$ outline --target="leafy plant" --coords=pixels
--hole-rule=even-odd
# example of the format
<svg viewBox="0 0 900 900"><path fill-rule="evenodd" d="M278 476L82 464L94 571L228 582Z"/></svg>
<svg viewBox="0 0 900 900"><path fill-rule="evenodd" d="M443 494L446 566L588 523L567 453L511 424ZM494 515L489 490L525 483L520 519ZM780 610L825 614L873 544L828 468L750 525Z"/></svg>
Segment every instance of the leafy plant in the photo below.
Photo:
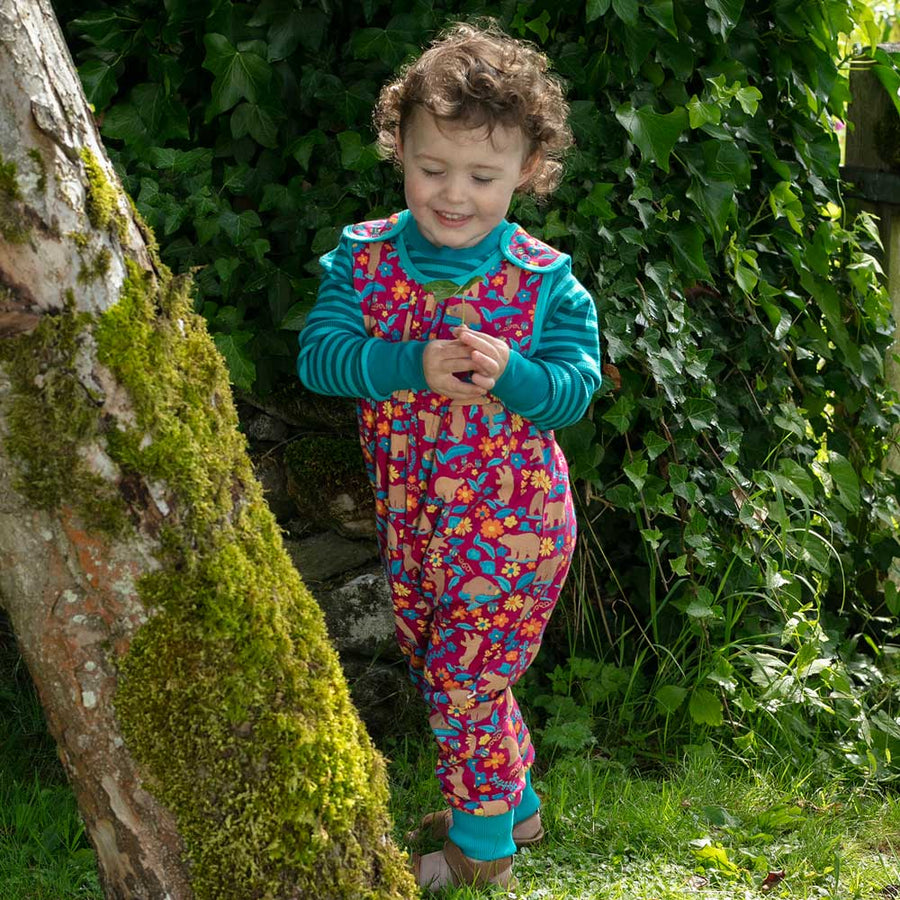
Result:
<svg viewBox="0 0 900 900"><path fill-rule="evenodd" d="M629 671L647 690L628 693L628 725L660 744L695 730L729 730L745 747L775 739L797 748L821 739L873 772L885 773L899 728L896 683L869 664L890 649L900 598L885 574L899 553L896 475L883 468L900 409L883 376L892 336L889 298L881 285L875 224L848 206L840 179L836 120L844 120L849 95L843 33L881 34L861 0L588 0L583 4L504 0L499 5L453 0L264 0L260 2L56 0L104 136L138 208L156 230L164 259L178 271L197 267L198 299L238 386L262 392L293 376L295 338L316 291L316 257L335 245L341 225L401 209L397 178L376 156L368 118L378 87L449 18L492 12L512 35L539 42L568 83L577 146L564 182L548 205L518 198L510 216L572 255L576 272L597 297L608 378L588 417L560 435L579 493L584 564L569 595L570 655ZM885 79L896 77L890 55L875 57Z"/></svg>

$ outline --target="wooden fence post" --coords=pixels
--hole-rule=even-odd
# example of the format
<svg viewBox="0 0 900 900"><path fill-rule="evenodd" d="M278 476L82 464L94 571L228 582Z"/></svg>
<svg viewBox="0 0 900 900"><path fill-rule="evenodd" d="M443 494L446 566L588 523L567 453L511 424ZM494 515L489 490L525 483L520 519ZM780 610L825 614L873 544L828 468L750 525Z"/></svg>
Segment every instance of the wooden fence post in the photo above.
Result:
<svg viewBox="0 0 900 900"><path fill-rule="evenodd" d="M856 186L853 195L863 200L863 206L877 216L884 253L882 261L895 319L894 341L885 363L887 383L900 395L900 363L897 358L900 353L900 117L889 95L870 67L858 67L851 70L850 83L851 100L848 115L845 165L841 170L842 178ZM887 468L900 473L899 433L895 433L895 443L888 455ZM879 47L890 53L900 51L900 44L883 44Z"/></svg>

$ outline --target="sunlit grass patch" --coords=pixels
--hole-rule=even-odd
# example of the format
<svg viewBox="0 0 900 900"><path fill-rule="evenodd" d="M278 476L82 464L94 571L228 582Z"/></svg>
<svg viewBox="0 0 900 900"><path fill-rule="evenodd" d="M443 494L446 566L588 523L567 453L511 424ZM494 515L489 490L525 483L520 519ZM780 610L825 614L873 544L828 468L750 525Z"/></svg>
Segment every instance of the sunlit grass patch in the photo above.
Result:
<svg viewBox="0 0 900 900"><path fill-rule="evenodd" d="M892 895L890 885L900 884L900 805L897 798L860 783L826 778L818 771L789 766L749 769L706 748L686 753L681 763L647 777L604 758L562 758L534 780L544 799L543 818L548 837L538 846L518 853L515 866L519 884L514 896L529 900L680 900L686 898L737 900L759 897L850 900L881 900ZM391 766L397 840L426 812L442 806L432 771L433 753L409 743L397 746ZM466 900L485 894L467 888L444 892L452 900ZM413 848L426 851L436 847L424 843Z"/></svg>

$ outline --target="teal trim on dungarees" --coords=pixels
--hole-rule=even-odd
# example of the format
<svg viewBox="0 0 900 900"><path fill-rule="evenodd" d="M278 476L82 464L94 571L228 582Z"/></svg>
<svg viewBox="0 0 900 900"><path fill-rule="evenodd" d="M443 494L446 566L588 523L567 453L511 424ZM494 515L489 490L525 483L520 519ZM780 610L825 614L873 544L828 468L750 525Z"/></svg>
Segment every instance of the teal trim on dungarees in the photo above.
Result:
<svg viewBox="0 0 900 900"><path fill-rule="evenodd" d="M514 810L501 815L489 816L472 814L453 808L452 813L452 822L448 836L460 849L469 858L481 861L488 861L510 856L517 851L512 835Z"/></svg>
<svg viewBox="0 0 900 900"><path fill-rule="evenodd" d="M531 774L530 768L526 773L525 778L525 785L519 805L514 808L514 824L521 822L537 813L541 806L541 802L532 785Z"/></svg>

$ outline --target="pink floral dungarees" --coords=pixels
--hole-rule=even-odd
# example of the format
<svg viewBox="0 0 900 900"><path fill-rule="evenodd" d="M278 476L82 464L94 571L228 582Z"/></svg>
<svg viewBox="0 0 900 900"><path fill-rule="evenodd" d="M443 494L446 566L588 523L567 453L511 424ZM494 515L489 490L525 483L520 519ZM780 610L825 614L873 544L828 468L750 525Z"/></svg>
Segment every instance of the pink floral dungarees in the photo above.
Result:
<svg viewBox="0 0 900 900"><path fill-rule="evenodd" d="M428 391L398 391L385 401L360 400L358 408L361 443L376 502L377 532L393 600L397 636L414 681L426 701L439 750L436 773L449 805L474 814L499 815L518 804L535 751L511 689L533 660L570 564L577 534L565 459L553 436L507 408L490 394L477 403L457 401ZM368 334L390 341L452 339L451 329L465 319L467 326L500 337L528 356L538 296L544 273L562 257L515 225L504 234L503 255L468 292L441 302L404 268L394 237L404 224L395 217L350 227L355 282Z"/></svg>

